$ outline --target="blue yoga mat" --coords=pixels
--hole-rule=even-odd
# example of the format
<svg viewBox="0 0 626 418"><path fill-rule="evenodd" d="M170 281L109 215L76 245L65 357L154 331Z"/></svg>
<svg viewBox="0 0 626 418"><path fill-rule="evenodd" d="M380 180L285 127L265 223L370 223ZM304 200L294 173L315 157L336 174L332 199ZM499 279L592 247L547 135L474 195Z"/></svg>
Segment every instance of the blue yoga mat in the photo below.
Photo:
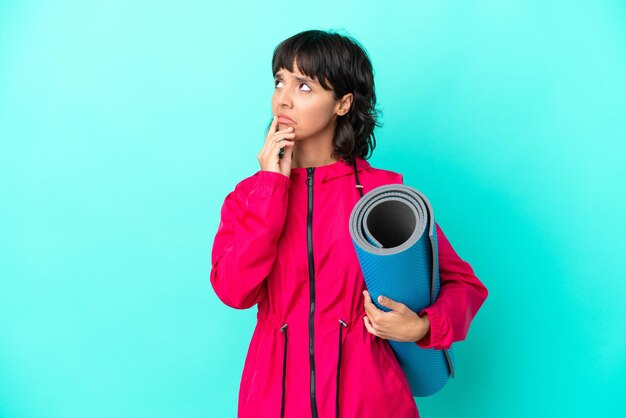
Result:
<svg viewBox="0 0 626 418"><path fill-rule="evenodd" d="M429 201L422 193L412 187L402 184L390 184L377 187L362 196L353 209L349 221L350 232L369 293L375 305L383 311L390 311L376 301L381 294L406 305L416 313L435 302L439 290L439 272L436 231L433 211ZM428 396L440 390L454 374L454 360L453 347L447 350L423 349L414 342L401 342L388 340L408 380L414 397Z"/></svg>

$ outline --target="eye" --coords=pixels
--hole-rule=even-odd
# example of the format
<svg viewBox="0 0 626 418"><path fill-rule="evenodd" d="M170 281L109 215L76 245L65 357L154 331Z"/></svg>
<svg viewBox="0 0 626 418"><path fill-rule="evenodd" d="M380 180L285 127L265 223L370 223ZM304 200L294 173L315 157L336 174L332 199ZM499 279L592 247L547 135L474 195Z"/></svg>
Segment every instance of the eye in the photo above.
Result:
<svg viewBox="0 0 626 418"><path fill-rule="evenodd" d="M305 83L300 83L300 86L305 86L306 88L306 89L302 91L310 92L308 91L313 91L309 85ZM274 79L274 88L276 88L278 87L278 83L282 83L282 80L280 80L276 79L275 81Z"/></svg>

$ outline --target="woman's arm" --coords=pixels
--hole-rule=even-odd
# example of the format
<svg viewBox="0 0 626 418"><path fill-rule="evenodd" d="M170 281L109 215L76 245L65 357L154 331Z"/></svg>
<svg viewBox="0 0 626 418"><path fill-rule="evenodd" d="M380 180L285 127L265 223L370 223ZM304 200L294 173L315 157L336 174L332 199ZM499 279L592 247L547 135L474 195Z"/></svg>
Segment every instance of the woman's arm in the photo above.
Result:
<svg viewBox="0 0 626 418"><path fill-rule="evenodd" d="M231 193L227 195L221 210L221 219L212 248L212 267L210 277L211 284L218 297L224 304L237 309L247 309L260 301L266 293L265 279L269 274L277 256L277 244L283 228L287 210L290 178L278 172L260 170L252 176L240 182Z"/></svg>
<svg viewBox="0 0 626 418"><path fill-rule="evenodd" d="M436 222L440 283L439 293L434 303L423 309L417 314L421 317L427 314L430 325L430 329L423 338L416 342L421 348L449 349L453 342L464 340L469 329L472 320L488 295L487 289L475 275L471 266L459 257L445 236L439 225Z"/></svg>

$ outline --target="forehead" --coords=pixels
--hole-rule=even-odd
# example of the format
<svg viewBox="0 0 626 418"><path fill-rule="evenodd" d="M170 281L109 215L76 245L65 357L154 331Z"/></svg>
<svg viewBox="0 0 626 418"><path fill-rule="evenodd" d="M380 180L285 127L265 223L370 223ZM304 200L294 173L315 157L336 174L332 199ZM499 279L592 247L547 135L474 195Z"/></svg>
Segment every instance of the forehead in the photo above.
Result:
<svg viewBox="0 0 626 418"><path fill-rule="evenodd" d="M305 75L300 73L294 63L295 71L293 73L288 70L284 68L282 68L276 73L275 77L288 77L301 81L316 82L316 81Z"/></svg>

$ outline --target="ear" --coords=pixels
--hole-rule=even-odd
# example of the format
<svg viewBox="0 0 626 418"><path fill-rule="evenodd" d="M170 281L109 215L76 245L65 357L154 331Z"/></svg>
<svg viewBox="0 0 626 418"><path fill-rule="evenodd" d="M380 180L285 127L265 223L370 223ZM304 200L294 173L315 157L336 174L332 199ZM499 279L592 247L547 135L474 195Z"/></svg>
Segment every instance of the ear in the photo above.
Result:
<svg viewBox="0 0 626 418"><path fill-rule="evenodd" d="M338 116L342 116L346 114L350 110L353 99L353 94L351 93L346 93L340 100L338 104L337 113Z"/></svg>

